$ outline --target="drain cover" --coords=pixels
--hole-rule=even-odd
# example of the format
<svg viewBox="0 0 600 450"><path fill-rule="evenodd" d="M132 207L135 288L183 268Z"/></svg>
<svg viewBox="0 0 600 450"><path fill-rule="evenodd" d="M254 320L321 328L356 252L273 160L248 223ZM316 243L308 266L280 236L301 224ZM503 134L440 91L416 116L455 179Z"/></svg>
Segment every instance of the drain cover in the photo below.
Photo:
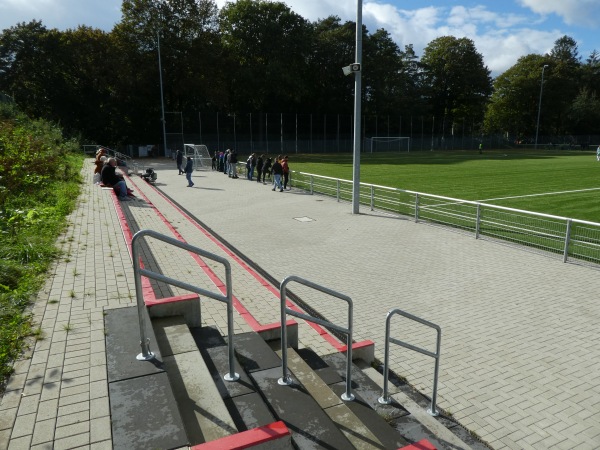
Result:
<svg viewBox="0 0 600 450"><path fill-rule="evenodd" d="M309 222L314 221L314 219L307 217L298 217L293 219L296 220L300 222Z"/></svg>

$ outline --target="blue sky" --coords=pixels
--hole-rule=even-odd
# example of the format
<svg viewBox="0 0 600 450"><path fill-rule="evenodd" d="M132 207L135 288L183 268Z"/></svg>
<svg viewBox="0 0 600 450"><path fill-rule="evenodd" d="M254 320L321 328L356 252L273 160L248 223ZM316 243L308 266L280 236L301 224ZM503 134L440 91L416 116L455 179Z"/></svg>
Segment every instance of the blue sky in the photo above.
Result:
<svg viewBox="0 0 600 450"><path fill-rule="evenodd" d="M439 36L450 35L472 39L478 51L483 55L485 63L494 75L498 75L515 63L520 56L532 53L542 54L548 52L558 38L568 34L577 41L580 55L585 59L595 49L600 51L600 0L397 0L363 0L363 22L371 32L384 27L401 47L411 43L419 56L429 42ZM120 19L121 0L0 0L0 29L6 29L20 22L38 19L49 28L67 29L76 27L81 24L109 31ZM286 0L286 5L310 21L336 14L344 20L356 20L356 0ZM222 7L226 0L216 0L217 6Z"/></svg>

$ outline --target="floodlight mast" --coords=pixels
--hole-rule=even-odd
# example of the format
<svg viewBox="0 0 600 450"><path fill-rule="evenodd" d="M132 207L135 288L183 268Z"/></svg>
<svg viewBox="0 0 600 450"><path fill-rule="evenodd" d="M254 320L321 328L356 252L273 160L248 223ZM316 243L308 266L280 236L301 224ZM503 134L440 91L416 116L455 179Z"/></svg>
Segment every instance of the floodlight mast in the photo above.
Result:
<svg viewBox="0 0 600 450"><path fill-rule="evenodd" d="M356 47L355 64L350 65L355 77L354 108L354 140L353 175L352 214L359 214L360 196L360 168L361 134L361 99L362 79L361 75L362 53L362 0L357 0L356 37Z"/></svg>

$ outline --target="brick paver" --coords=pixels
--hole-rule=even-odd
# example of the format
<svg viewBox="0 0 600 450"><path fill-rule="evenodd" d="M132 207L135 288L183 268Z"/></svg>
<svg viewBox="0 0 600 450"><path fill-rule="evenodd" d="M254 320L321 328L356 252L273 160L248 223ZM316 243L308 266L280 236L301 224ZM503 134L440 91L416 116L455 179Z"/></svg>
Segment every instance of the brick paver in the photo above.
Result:
<svg viewBox="0 0 600 450"><path fill-rule="evenodd" d="M352 297L354 305L355 340L375 340L377 357L383 361L385 313L398 307L443 327L438 405L496 448L569 448L600 448L600 392L598 385L600 350L596 344L600 306L595 298L600 286L597 268L565 264L554 257L488 241L474 240L473 236L363 209L360 215L351 215L351 205L297 191L272 192L269 187L242 179L233 180L217 172L194 172L195 188L186 188L185 177L178 176L171 161L152 161L158 173L158 188L279 281L290 274L300 276ZM87 161L79 205L69 219L71 225L58 242L65 254L54 267L31 312L42 333L16 365L0 404L0 448L112 448L103 323L104 310L135 304L132 264L110 191L91 185L91 161ZM151 186L135 176L130 182L140 200L121 204L133 232L146 227L172 237L177 233L190 244L231 260L234 294L261 324L279 321L279 301L277 295L183 215ZM149 240L142 251L148 264L156 263L160 272L209 289L216 289L209 273L225 280L221 266L205 259L205 270L188 254ZM433 362L430 358L391 346L391 368L426 394L431 394ZM288 287L328 319L345 326L345 304L294 283ZM393 336L433 350L435 334L398 317L392 323ZM203 301L203 320L226 330L223 303ZM323 354L332 352L331 345L301 322L300 341ZM179 295L183 291L155 283L159 296ZM249 325L235 313L235 332L249 331Z"/></svg>

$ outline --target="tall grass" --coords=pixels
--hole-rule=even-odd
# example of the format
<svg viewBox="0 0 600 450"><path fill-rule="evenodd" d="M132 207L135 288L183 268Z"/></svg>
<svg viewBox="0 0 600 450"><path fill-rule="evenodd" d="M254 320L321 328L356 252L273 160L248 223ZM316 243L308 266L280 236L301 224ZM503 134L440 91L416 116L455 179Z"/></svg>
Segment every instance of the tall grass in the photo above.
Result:
<svg viewBox="0 0 600 450"><path fill-rule="evenodd" d="M472 151L447 151L361 154L360 178L361 182L468 200L476 200L509 207L591 221L600 222L600 209L597 205L600 194L600 163L596 161L594 152L546 150L535 151L501 150L486 150L482 155ZM351 180L353 175L352 154L291 155L289 162L292 170ZM564 191L581 191L549 195ZM531 194L544 194L535 197Z"/></svg>

